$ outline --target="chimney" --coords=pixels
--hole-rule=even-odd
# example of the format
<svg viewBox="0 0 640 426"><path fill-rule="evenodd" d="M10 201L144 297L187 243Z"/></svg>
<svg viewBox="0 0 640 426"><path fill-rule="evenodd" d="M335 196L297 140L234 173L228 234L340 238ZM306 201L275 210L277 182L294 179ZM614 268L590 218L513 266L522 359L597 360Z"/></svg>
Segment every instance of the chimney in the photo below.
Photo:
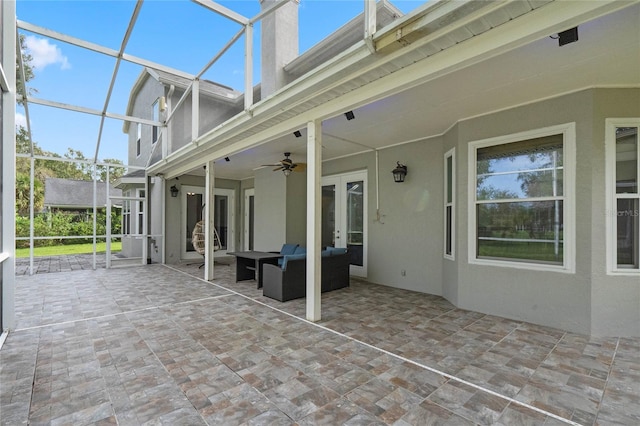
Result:
<svg viewBox="0 0 640 426"><path fill-rule="evenodd" d="M298 2L294 1L289 2L264 18L261 23L261 99L265 98L288 83L283 67L298 56L299 52L298 39ZM261 5L263 10L278 2L287 0L261 0Z"/></svg>

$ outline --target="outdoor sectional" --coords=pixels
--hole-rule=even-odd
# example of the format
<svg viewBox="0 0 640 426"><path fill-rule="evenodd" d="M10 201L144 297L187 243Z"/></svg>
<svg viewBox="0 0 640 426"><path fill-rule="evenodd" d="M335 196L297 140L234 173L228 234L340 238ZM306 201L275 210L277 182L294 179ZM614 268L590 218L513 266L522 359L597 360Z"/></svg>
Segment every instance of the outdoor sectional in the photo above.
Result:
<svg viewBox="0 0 640 426"><path fill-rule="evenodd" d="M282 265L275 265L267 264L263 265L263 295L278 300L282 302L299 298L306 297L306 253L284 255ZM321 291L326 292L349 286L349 272L350 256L346 248L338 248L328 247L321 253Z"/></svg>

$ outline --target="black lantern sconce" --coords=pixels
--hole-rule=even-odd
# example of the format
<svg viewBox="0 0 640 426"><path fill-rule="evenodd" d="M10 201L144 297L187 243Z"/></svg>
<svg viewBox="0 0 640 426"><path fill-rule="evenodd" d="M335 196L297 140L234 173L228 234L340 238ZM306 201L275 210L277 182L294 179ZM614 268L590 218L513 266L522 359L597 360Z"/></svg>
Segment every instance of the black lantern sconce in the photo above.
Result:
<svg viewBox="0 0 640 426"><path fill-rule="evenodd" d="M407 174L407 166L404 165L398 162L396 167L392 172L394 179L395 182L398 183L404 182L405 178Z"/></svg>
<svg viewBox="0 0 640 426"><path fill-rule="evenodd" d="M179 192L179 190L176 185L174 185L170 187L171 198L172 197L177 197Z"/></svg>

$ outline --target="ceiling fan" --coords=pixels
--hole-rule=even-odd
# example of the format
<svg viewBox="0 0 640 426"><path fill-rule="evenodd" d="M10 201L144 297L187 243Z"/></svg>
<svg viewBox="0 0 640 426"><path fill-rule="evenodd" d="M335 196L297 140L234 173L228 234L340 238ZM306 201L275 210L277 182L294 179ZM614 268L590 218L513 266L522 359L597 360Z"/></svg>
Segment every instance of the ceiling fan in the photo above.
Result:
<svg viewBox="0 0 640 426"><path fill-rule="evenodd" d="M285 158L278 163L274 164L265 164L262 166L277 166L272 171L277 171L282 170L286 177L293 171L300 172L306 170L306 163L294 163L290 158L291 152L285 152L284 154Z"/></svg>

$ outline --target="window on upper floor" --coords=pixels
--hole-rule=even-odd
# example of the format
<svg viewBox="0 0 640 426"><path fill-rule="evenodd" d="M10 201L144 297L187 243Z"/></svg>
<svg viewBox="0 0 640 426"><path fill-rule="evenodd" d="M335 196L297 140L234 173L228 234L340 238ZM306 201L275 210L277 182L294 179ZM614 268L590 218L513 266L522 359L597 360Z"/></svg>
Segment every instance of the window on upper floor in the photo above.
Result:
<svg viewBox="0 0 640 426"><path fill-rule="evenodd" d="M136 157L139 157L141 153L141 132L142 134L141 128L142 128L141 124L137 124L137 130L136 149Z"/></svg>
<svg viewBox="0 0 640 426"><path fill-rule="evenodd" d="M606 211L607 223L607 244L608 272L616 274L640 274L640 192L639 188L640 176L640 158L639 139L640 119L607 119L606 124L606 155L607 207Z"/></svg>
<svg viewBox="0 0 640 426"><path fill-rule="evenodd" d="M471 263L539 269L574 271L574 192L575 124L572 123L508 136L473 142L469 144L469 258Z"/></svg>
<svg viewBox="0 0 640 426"><path fill-rule="evenodd" d="M153 110L153 120L154 122L158 122L160 118L160 98L158 98L153 104L152 108ZM158 139L159 135L159 130L158 126L152 126L152 143L156 143Z"/></svg>

